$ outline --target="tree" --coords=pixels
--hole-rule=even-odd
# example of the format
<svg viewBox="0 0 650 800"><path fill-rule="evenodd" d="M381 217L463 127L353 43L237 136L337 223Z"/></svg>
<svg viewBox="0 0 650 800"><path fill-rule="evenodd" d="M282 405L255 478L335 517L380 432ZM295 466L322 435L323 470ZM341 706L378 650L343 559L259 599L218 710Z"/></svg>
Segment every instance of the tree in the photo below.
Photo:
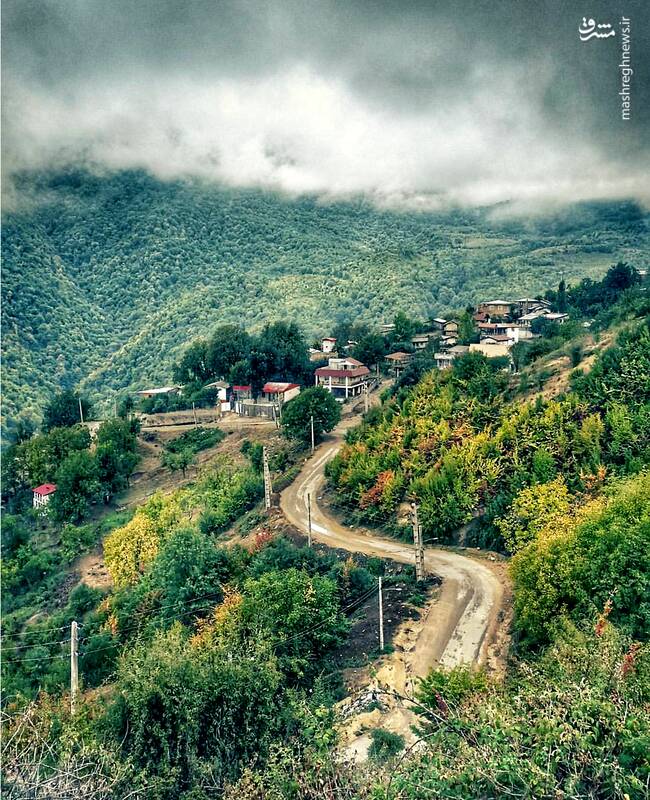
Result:
<svg viewBox="0 0 650 800"><path fill-rule="evenodd" d="M566 514L570 506L570 495L563 478L559 477L554 480L525 488L518 494L507 514L495 522L510 552L515 553L536 537L538 533L554 521Z"/></svg>
<svg viewBox="0 0 650 800"><path fill-rule="evenodd" d="M54 396L44 410L43 425L43 431L47 432L56 427L69 427L81 422L79 405L81 399L81 407L83 411L83 418L85 422L92 417L92 407L90 403L86 398L71 390L67 390Z"/></svg>
<svg viewBox="0 0 650 800"><path fill-rule="evenodd" d="M347 621L340 611L336 583L327 577L311 576L305 571L291 568L286 570L267 572L257 579L246 581L241 615L244 627L251 632L262 630L274 644L281 668L294 679L299 679L319 669L318 660L342 641L347 629Z"/></svg>
<svg viewBox="0 0 650 800"><path fill-rule="evenodd" d="M157 797L190 797L189 791L207 780L214 786L220 786L228 779L236 779L244 763L264 761L273 737L281 735L282 725L288 722L278 707L280 676L273 655L253 645L236 650L212 645L205 636L189 642L178 623L174 628L131 650L121 663L118 675L119 700L112 716L122 723L116 734L131 758L151 775L160 778L149 782L166 787Z"/></svg>
<svg viewBox="0 0 650 800"><path fill-rule="evenodd" d="M383 336L377 334L369 333L359 340L353 351L353 356L364 364L371 366L382 362L386 354L386 342Z"/></svg>
<svg viewBox="0 0 650 800"><path fill-rule="evenodd" d="M412 336L416 333L419 326L419 323L407 316L404 312L400 311L395 315L393 322L395 326L391 334L391 337L394 342L406 342L410 340Z"/></svg>
<svg viewBox="0 0 650 800"><path fill-rule="evenodd" d="M288 402L282 409L282 425L285 436L305 442L309 442L311 438L311 419L313 416L314 426L314 437L316 441L320 441L324 433L332 430L340 420L341 414L340 406L331 393L322 387L313 387L302 391L299 395Z"/></svg>
<svg viewBox="0 0 650 800"><path fill-rule="evenodd" d="M181 384L185 384L197 380L203 383L212 375L208 365L208 343L202 338L191 343L184 353L180 361L173 368L173 377L174 381Z"/></svg>
<svg viewBox="0 0 650 800"><path fill-rule="evenodd" d="M177 452L173 452L168 450L164 452L161 461L162 465L167 468L172 472L181 471L183 476L186 476L187 468L196 461L196 455L188 448L184 448Z"/></svg>
<svg viewBox="0 0 650 800"><path fill-rule="evenodd" d="M55 518L61 521L68 520L78 522L87 514L90 501L96 497L100 489L97 460L90 452L83 450L71 454L62 463L56 473L55 477L57 488L50 501L51 511Z"/></svg>
<svg viewBox="0 0 650 800"><path fill-rule="evenodd" d="M250 336L242 327L235 325L224 325L217 328L212 335L209 342L206 356L207 368L210 375L219 378L226 378L235 364L247 360L250 353L252 341Z"/></svg>
<svg viewBox="0 0 650 800"><path fill-rule="evenodd" d="M566 284L564 278L562 278L559 284L556 302L556 308L559 313L566 313L568 306L566 288Z"/></svg>

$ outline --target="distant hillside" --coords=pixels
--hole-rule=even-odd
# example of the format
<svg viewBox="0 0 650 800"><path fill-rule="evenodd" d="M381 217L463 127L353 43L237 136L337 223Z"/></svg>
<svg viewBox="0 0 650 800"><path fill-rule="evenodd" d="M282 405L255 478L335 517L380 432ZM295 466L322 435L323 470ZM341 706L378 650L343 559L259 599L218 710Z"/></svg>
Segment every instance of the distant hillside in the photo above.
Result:
<svg viewBox="0 0 650 800"><path fill-rule="evenodd" d="M20 208L5 215L3 227L3 273L4 417L39 416L46 397L59 388L79 384L97 399L108 401L118 392L170 379L170 365L188 341L222 323L236 321L253 330L269 319L297 320L309 335L326 332L335 320L347 316L371 322L390 319L399 309L424 316L493 296L533 294L556 284L562 269L568 279L602 275L610 264L621 259L642 267L648 260L647 219L633 203L589 204L547 219L491 221L490 210L426 213L381 211L366 202L324 203L315 198L287 199L270 193L182 183L162 183L138 171L99 177L79 172L22 178Z"/></svg>

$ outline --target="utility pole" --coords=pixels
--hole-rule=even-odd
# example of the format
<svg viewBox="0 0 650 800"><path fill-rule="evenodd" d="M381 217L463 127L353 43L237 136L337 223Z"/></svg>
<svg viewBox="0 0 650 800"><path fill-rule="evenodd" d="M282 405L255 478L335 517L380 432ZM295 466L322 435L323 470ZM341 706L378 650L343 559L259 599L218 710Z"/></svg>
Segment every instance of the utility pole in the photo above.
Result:
<svg viewBox="0 0 650 800"><path fill-rule="evenodd" d="M80 418L81 424L84 424L83 410L81 397L79 395L78 399Z"/></svg>
<svg viewBox="0 0 650 800"><path fill-rule="evenodd" d="M78 680L78 629L77 622L73 620L71 624L70 656L71 664L71 680L70 684L71 694L71 713L74 715L76 711L76 704L79 685Z"/></svg>
<svg viewBox="0 0 650 800"><path fill-rule="evenodd" d="M314 424L314 420L313 413L310 417L311 439L311 451L312 455L314 454L315 446Z"/></svg>
<svg viewBox="0 0 650 800"><path fill-rule="evenodd" d="M422 534L422 527L419 522L418 513L418 507L416 503L412 503L413 512L412 516L413 532L415 552L415 557L416 579L418 582L424 580L424 554Z"/></svg>
<svg viewBox="0 0 650 800"><path fill-rule="evenodd" d="M312 545L312 527L311 504L311 495L309 492L307 495L308 521L308 546L311 547Z"/></svg>
<svg viewBox="0 0 650 800"><path fill-rule="evenodd" d="M382 578L383 577L379 576L378 581L378 592L379 614L379 633L380 651L383 651L384 647L384 636L383 613L383 603L382 582Z"/></svg>
<svg viewBox="0 0 650 800"><path fill-rule="evenodd" d="M263 470L264 482L265 504L266 511L271 508L271 479L268 458L267 448L263 446Z"/></svg>
<svg viewBox="0 0 650 800"><path fill-rule="evenodd" d="M193 401L192 406L192 407L194 422L195 427L198 427L197 415L196 413L195 404Z"/></svg>
<svg viewBox="0 0 650 800"><path fill-rule="evenodd" d="M368 413L369 409L369 385L366 381L364 388L364 409L366 414Z"/></svg>

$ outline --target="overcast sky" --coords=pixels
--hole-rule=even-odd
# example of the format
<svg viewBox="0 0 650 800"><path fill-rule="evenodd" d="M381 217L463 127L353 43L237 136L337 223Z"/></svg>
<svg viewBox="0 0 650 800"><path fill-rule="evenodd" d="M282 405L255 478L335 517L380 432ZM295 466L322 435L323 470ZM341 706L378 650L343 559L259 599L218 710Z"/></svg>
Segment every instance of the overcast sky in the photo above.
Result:
<svg viewBox="0 0 650 800"><path fill-rule="evenodd" d="M650 5L646 2L459 0L398 1L357 0L3 0L3 158L5 178L20 169L80 162L98 168L144 167L160 177L198 176L235 185L259 185L288 191L342 195L365 192L384 202L428 203L439 200L473 204L512 200L525 204L603 197L631 197L650 202ZM629 16L631 29L631 121L621 121L620 100L621 15ZM581 42L578 31L583 16L613 25L616 36Z"/></svg>

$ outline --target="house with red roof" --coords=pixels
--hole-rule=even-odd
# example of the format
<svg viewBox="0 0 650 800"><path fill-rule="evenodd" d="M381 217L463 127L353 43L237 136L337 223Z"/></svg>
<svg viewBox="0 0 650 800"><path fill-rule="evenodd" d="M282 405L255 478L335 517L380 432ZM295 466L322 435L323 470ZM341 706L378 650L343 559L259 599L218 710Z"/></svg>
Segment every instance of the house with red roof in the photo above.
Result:
<svg viewBox="0 0 650 800"><path fill-rule="evenodd" d="M344 358L330 358L327 367L318 368L315 372L315 385L324 387L338 400L343 401L361 394L366 390L370 370L358 360L350 357Z"/></svg>
<svg viewBox="0 0 650 800"><path fill-rule="evenodd" d="M33 508L38 509L45 509L49 503L50 499L55 492L57 488L56 484L50 483L45 483L33 489Z"/></svg>
<svg viewBox="0 0 650 800"><path fill-rule="evenodd" d="M294 383L284 382L277 382L269 381L262 388L262 402L271 403L281 405L295 397L300 393L300 385Z"/></svg>

